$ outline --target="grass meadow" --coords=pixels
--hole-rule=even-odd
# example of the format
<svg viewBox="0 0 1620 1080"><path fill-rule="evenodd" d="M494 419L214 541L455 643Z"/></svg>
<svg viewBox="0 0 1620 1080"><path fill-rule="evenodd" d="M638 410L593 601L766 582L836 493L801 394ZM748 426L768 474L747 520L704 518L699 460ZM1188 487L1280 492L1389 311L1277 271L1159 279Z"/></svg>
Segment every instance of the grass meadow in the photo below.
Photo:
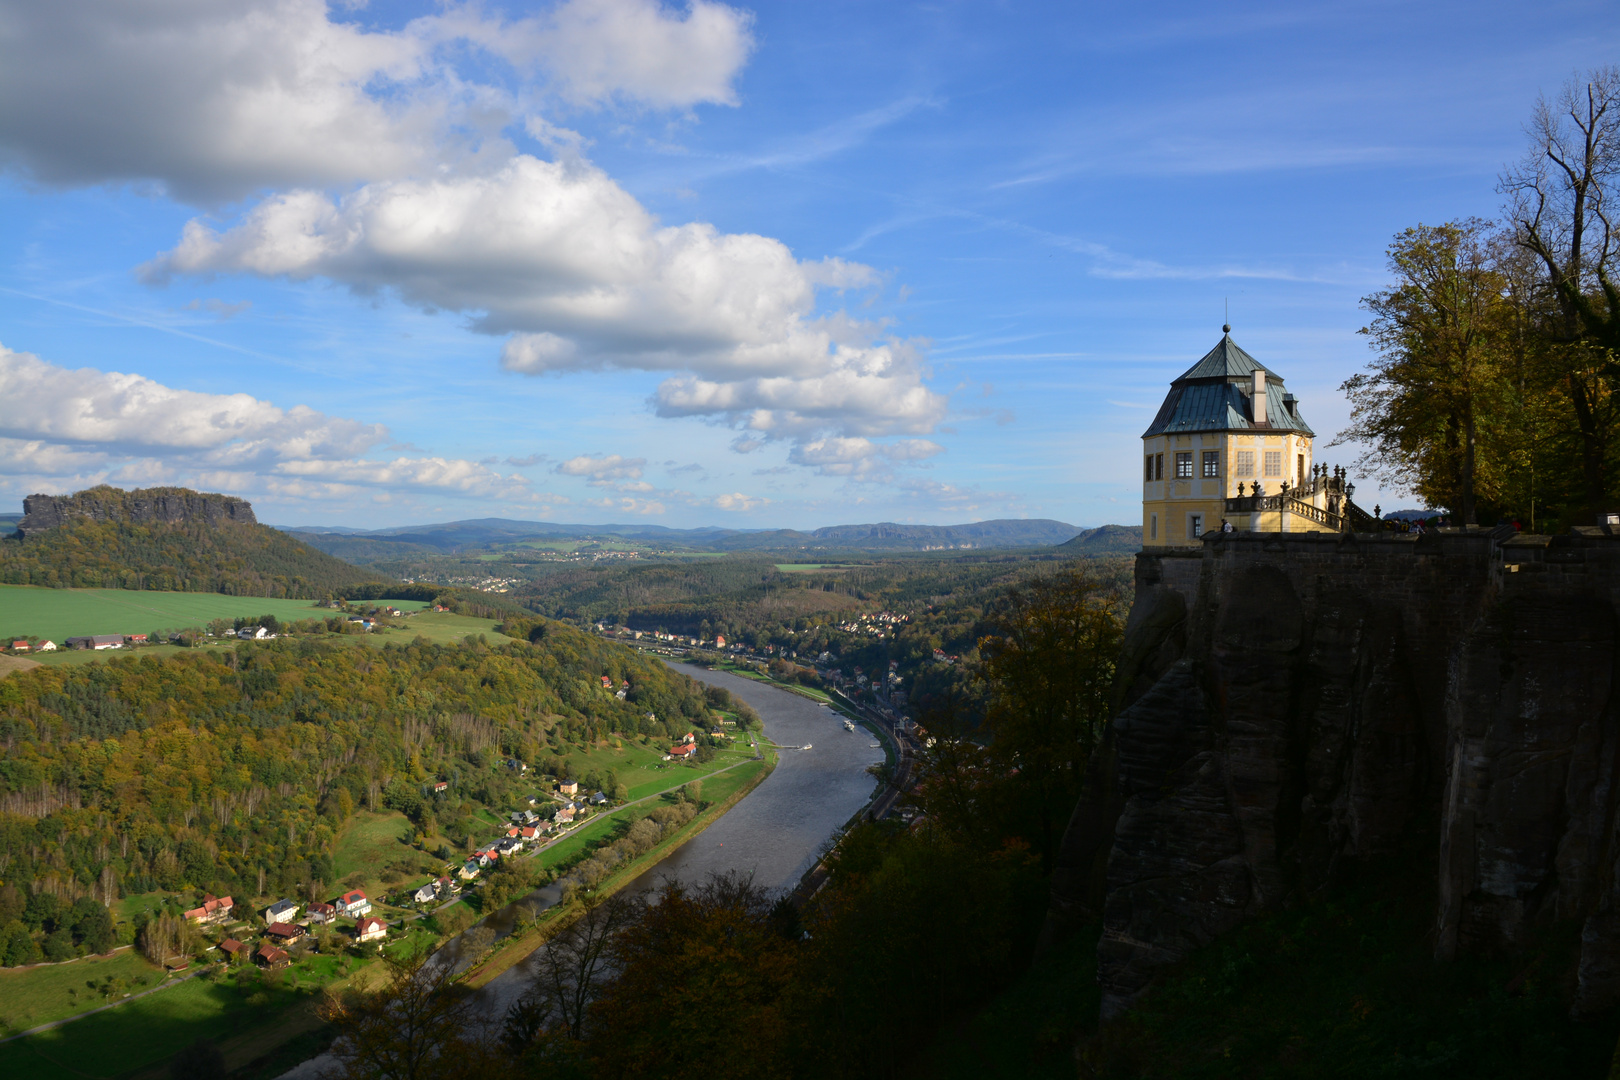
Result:
<svg viewBox="0 0 1620 1080"><path fill-rule="evenodd" d="M224 594L120 590L114 589L55 589L32 586L0 585L0 637L31 634L61 642L68 636L149 633L156 629L201 626L216 618L250 617L269 614L288 621L317 615L312 601L229 596Z"/></svg>
<svg viewBox="0 0 1620 1080"><path fill-rule="evenodd" d="M264 978L255 970L212 968L208 977L196 977L50 1031L0 1044L0 1076L55 1080L123 1077L160 1065L201 1036L218 1041L229 1065L241 1064L262 1052L262 1044L273 1044L306 1027L313 1017L307 1014L322 986L346 974L355 961L318 956L304 959L285 971ZM60 971L82 966L82 962L60 966Z"/></svg>

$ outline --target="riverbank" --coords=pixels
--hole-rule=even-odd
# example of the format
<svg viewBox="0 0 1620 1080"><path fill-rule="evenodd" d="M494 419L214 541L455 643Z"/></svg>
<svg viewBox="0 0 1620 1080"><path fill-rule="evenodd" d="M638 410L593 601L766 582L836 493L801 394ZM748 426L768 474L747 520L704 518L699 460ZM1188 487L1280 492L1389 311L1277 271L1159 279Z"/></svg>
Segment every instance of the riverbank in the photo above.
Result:
<svg viewBox="0 0 1620 1080"><path fill-rule="evenodd" d="M686 828L612 875L592 892L604 898L620 891L706 830L762 783L776 765L775 754L767 750L765 756L754 764L758 766L739 789L726 796L723 801L705 808ZM511 945L494 949L488 958L478 963L461 978L464 984L475 989L484 988L500 976L522 962L568 921L568 917L575 912L575 906L554 905L524 931L507 939Z"/></svg>

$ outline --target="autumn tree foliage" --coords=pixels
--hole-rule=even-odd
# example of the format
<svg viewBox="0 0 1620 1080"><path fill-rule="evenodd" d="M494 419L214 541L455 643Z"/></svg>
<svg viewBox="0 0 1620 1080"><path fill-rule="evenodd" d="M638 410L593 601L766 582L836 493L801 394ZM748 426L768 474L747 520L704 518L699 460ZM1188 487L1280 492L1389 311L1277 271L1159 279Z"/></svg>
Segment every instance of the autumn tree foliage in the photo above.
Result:
<svg viewBox="0 0 1620 1080"><path fill-rule="evenodd" d="M1362 300L1373 319L1363 330L1376 354L1367 369L1342 384L1352 406L1351 424L1337 436L1368 448L1358 464L1366 472L1448 510L1465 524L1513 519L1551 531L1620 507L1620 318L1620 238L1614 231L1614 207L1620 203L1620 68L1589 71L1537 103L1527 129L1530 144L1521 160L1505 172L1498 187L1508 200L1499 221L1470 218L1404 229L1387 249L1391 284Z"/></svg>

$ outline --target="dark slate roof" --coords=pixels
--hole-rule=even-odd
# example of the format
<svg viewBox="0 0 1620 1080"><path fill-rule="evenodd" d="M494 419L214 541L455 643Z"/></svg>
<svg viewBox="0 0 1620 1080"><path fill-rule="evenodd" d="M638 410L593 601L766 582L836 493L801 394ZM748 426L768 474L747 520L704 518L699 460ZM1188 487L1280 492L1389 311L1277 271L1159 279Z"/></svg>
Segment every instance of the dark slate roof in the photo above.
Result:
<svg viewBox="0 0 1620 1080"><path fill-rule="evenodd" d="M1260 364L1225 334L1219 343L1192 367L1173 382L1168 395L1143 438L1161 434L1252 429L1249 391L1255 370L1265 371L1267 384L1267 420L1272 431L1289 431L1315 437L1296 407L1291 415L1287 406L1291 399L1280 376Z"/></svg>
<svg viewBox="0 0 1620 1080"><path fill-rule="evenodd" d="M1223 338L1201 359L1178 378L1175 382L1196 379L1240 377L1246 380L1252 379L1252 372L1257 369L1266 370L1269 382L1274 380L1281 383L1281 378L1262 365L1232 340L1229 335L1223 333Z"/></svg>

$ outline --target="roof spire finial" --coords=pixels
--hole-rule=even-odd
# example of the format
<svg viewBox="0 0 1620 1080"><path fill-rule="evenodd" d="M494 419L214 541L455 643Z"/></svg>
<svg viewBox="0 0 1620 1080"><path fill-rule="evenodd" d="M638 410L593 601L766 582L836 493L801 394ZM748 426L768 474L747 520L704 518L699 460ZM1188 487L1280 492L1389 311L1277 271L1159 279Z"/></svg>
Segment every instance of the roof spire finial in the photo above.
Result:
<svg viewBox="0 0 1620 1080"><path fill-rule="evenodd" d="M1222 329L1224 334L1229 334L1231 329L1229 315L1229 298L1223 298L1224 309L1224 321Z"/></svg>

